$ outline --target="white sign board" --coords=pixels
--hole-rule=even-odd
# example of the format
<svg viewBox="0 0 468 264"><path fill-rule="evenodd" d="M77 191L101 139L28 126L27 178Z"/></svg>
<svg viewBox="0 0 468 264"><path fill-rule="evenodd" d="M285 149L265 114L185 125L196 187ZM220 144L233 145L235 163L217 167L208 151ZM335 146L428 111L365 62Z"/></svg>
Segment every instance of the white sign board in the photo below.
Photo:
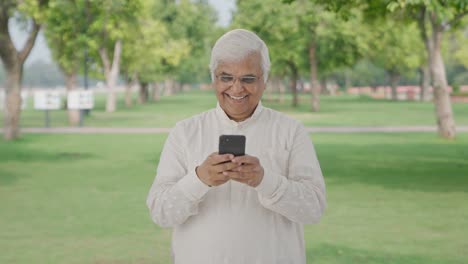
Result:
<svg viewBox="0 0 468 264"><path fill-rule="evenodd" d="M75 91L72 91L68 92L68 99L67 101L68 105L68 109L92 109L94 106L94 99L92 91L86 90L79 90Z"/></svg>
<svg viewBox="0 0 468 264"><path fill-rule="evenodd" d="M61 107L61 99L60 95L58 91L36 91L34 94L34 108L38 110L59 110Z"/></svg>
<svg viewBox="0 0 468 264"><path fill-rule="evenodd" d="M6 95L4 90L0 91L0 111L3 111L5 106L6 106ZM21 105L21 109L25 109L27 105L27 92L25 91L21 91L21 97L22 101Z"/></svg>

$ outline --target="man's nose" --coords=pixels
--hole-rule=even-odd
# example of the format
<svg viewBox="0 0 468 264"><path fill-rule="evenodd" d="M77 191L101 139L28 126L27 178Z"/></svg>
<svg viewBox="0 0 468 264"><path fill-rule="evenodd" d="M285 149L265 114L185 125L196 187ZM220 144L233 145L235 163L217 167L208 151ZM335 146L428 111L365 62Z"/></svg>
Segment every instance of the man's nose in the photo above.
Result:
<svg viewBox="0 0 468 264"><path fill-rule="evenodd" d="M241 78L235 78L231 88L234 91L239 91L243 90L243 85L240 79Z"/></svg>

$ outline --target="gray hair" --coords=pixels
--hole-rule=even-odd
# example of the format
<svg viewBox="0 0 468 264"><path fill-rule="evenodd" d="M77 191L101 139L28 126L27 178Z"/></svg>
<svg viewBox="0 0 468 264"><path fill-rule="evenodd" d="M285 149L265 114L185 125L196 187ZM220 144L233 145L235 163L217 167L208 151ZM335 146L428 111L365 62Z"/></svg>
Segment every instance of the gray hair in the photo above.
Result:
<svg viewBox="0 0 468 264"><path fill-rule="evenodd" d="M212 81L215 81L215 71L217 68L219 63L225 61L237 61L242 59L255 52L259 52L261 59L261 65L264 82L266 83L268 79L268 75L270 68L270 61L268 49L263 40L258 37L255 33L244 29L235 29L226 33L217 40L211 51L210 69Z"/></svg>

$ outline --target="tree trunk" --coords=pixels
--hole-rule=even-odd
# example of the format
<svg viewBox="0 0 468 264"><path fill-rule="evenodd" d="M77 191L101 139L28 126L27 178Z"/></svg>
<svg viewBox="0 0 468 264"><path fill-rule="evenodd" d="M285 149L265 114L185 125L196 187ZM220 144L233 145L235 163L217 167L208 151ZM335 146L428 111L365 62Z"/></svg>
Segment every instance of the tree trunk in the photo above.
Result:
<svg viewBox="0 0 468 264"><path fill-rule="evenodd" d="M68 120L69 126L79 126L80 122L80 110L78 109L69 109L67 110L68 114ZM67 92L70 92L76 89L77 76L76 72L72 72L74 73L65 73L66 85Z"/></svg>
<svg viewBox="0 0 468 264"><path fill-rule="evenodd" d="M293 107L297 107L298 105L298 99L297 84L298 74L298 70L294 62L289 62L289 64L291 71L290 88L293 95L292 105Z"/></svg>
<svg viewBox="0 0 468 264"><path fill-rule="evenodd" d="M180 93L182 89L181 90L182 86L181 83L177 81L174 81L174 91L176 94Z"/></svg>
<svg viewBox="0 0 468 264"><path fill-rule="evenodd" d="M285 86L283 76L279 81L279 102L282 103L284 102L285 98L286 87Z"/></svg>
<svg viewBox="0 0 468 264"><path fill-rule="evenodd" d="M455 128L456 129L452 111L452 107L449 93L447 89L447 83L444 63L442 58L441 49L441 44L443 32L434 20L433 22L432 33L433 48L431 56L430 56L432 60L430 65L433 83L435 108L439 135L444 138L451 139L455 138L456 134Z"/></svg>
<svg viewBox="0 0 468 264"><path fill-rule="evenodd" d="M280 100L276 98L276 95L280 93L281 89L281 78L276 76L272 78L272 80L271 99L275 101L276 101Z"/></svg>
<svg viewBox="0 0 468 264"><path fill-rule="evenodd" d="M417 22L418 22L418 26L421 38L425 46L426 50L426 57L424 62L420 69L421 76L420 87L421 91L420 92L420 97L422 101L428 100L429 95L429 91L431 83L431 73L430 66L432 59L433 47L433 43L429 37L429 33L427 29L426 22L428 18L428 14L426 8L422 7L419 14Z"/></svg>
<svg viewBox="0 0 468 264"><path fill-rule="evenodd" d="M133 88L137 79L138 78L136 73L134 73L131 77L127 75L126 76L125 98L125 105L128 109L129 108L133 106Z"/></svg>
<svg viewBox="0 0 468 264"><path fill-rule="evenodd" d="M393 71L389 71L390 84L392 93L392 97L391 95L392 100L397 101L398 99L398 92L397 90L400 78L401 77L400 74Z"/></svg>
<svg viewBox="0 0 468 264"><path fill-rule="evenodd" d="M140 104L144 104L148 102L149 95L148 84L147 82L142 82L140 83L139 96L139 102Z"/></svg>
<svg viewBox="0 0 468 264"><path fill-rule="evenodd" d="M320 108L319 93L320 95L320 87L318 79L317 68L316 48L316 44L314 40L312 40L309 46L309 56L310 70L311 96L311 110L314 112L318 112Z"/></svg>
<svg viewBox="0 0 468 264"><path fill-rule="evenodd" d="M322 78L321 80L320 78L320 86L319 90L321 94L325 94L323 95L329 94L329 91L327 85L327 80L326 78Z"/></svg>
<svg viewBox="0 0 468 264"><path fill-rule="evenodd" d="M158 102L160 99L160 88L159 83L155 82L152 84L153 88L152 99L154 102Z"/></svg>
<svg viewBox="0 0 468 264"><path fill-rule="evenodd" d="M99 53L103 62L106 79L107 89L108 87L108 92L106 104L106 112L114 112L116 109L116 97L115 86L117 81L119 70L120 63L120 59L122 48L121 40L117 40L114 47L114 54L112 64L111 63L106 50L103 46L99 49Z"/></svg>
<svg viewBox="0 0 468 264"><path fill-rule="evenodd" d="M22 101L21 94L22 67L23 66L16 65L11 68L6 70L7 75L6 78L5 104L4 111L4 138L8 140L18 139L20 132L19 121L20 123L21 105Z"/></svg>
<svg viewBox="0 0 468 264"><path fill-rule="evenodd" d="M168 96L173 95L174 91L174 80L170 78L167 78L164 83L164 95Z"/></svg>
<svg viewBox="0 0 468 264"><path fill-rule="evenodd" d="M125 97L125 105L127 108L131 108L133 105L132 95L133 81L129 80L126 82Z"/></svg>
<svg viewBox="0 0 468 264"><path fill-rule="evenodd" d="M351 73L349 69L346 69L345 72L345 91L348 91L349 88L351 88L351 82L352 84L351 77Z"/></svg>
<svg viewBox="0 0 468 264"><path fill-rule="evenodd" d="M420 75L420 100L423 101L428 101L429 99L430 79L430 69L428 65L426 64L422 65L421 65L419 69Z"/></svg>
<svg viewBox="0 0 468 264"><path fill-rule="evenodd" d="M30 52L34 45L38 33L40 29L40 25L33 20L33 26L23 47L20 51L17 51L11 39L8 27L8 23L10 14L9 10L11 3L2 3L2 9L0 12L0 57L6 73L5 101L3 125L4 137L7 140L13 140L19 138L20 134L20 128L19 126L21 110L21 88L23 65Z"/></svg>

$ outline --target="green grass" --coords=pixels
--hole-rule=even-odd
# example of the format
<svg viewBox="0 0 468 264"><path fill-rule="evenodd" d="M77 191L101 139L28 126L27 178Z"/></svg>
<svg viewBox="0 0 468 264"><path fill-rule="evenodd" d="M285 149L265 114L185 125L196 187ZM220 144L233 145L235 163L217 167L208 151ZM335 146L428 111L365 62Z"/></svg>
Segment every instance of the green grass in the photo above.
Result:
<svg viewBox="0 0 468 264"><path fill-rule="evenodd" d="M290 95L285 96L285 101L280 103L276 100L266 100L266 94L264 104L287 114L301 121L308 126L390 126L419 125L435 125L434 105L430 102L397 102L381 100L376 100L366 97L345 95L332 97L328 96L321 96L321 110L317 113L310 112L310 95L302 95L299 107L295 108L291 107L291 99ZM108 113L104 112L105 100L105 94L96 94L96 107L84 121L84 126L109 127L171 127L178 121L214 107L216 103L216 98L212 91L202 91L194 90L172 96L163 96L160 102L143 105L136 105L132 108L125 108L123 94L119 94L118 109L116 113ZM30 99L29 106L22 114L21 121L21 127L44 127L44 111L32 110L32 99ZM468 125L468 105L464 103L454 103L453 107L455 119L458 125ZM50 111L51 127L60 127L67 126L67 116L64 110Z"/></svg>
<svg viewBox="0 0 468 264"><path fill-rule="evenodd" d="M170 231L153 225L149 218L145 204L146 195L152 182L165 134L150 135L25 135L17 142L0 142L0 263L170 263ZM312 134L327 184L328 209L320 224L305 227L308 261L316 263L468 263L468 202L468 134L460 134L455 141L440 140L432 133L390 134Z"/></svg>

